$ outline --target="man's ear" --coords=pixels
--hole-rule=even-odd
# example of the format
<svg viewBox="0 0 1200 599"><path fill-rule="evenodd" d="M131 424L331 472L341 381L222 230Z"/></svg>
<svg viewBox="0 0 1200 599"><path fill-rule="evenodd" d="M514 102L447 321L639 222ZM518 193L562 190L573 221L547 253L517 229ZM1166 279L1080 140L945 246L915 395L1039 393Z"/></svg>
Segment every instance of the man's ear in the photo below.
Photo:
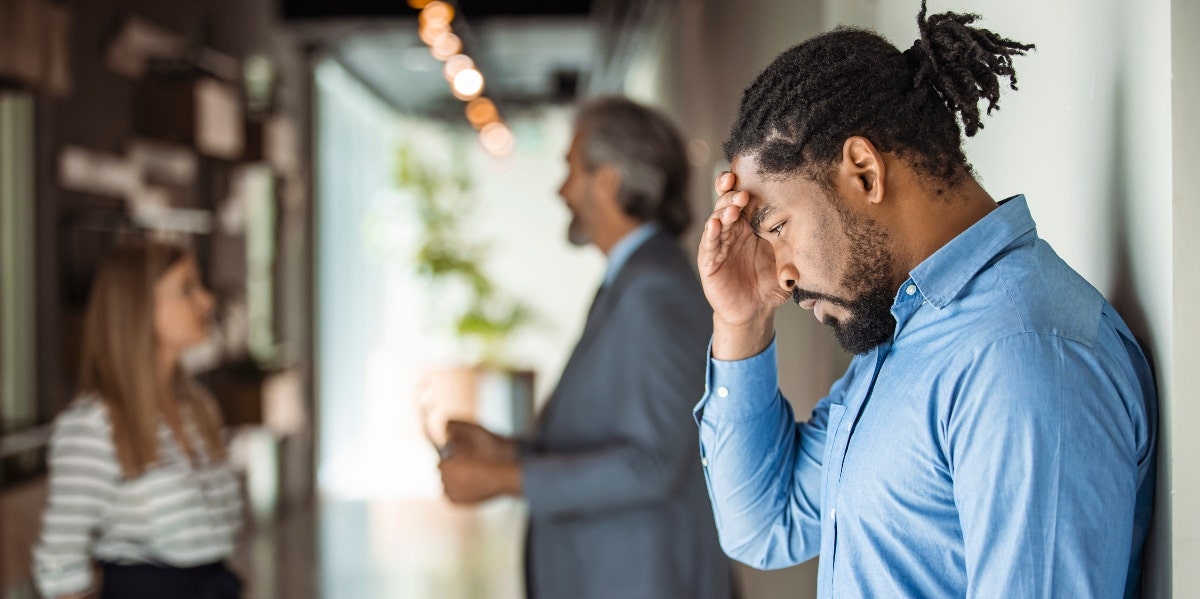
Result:
<svg viewBox="0 0 1200 599"><path fill-rule="evenodd" d="M604 164L598 167L595 172L593 178L594 190L599 197L612 202L615 206L619 194L621 183L621 175L619 170L616 166Z"/></svg>
<svg viewBox="0 0 1200 599"><path fill-rule="evenodd" d="M886 179L886 166L880 152L867 138L860 136L850 136L844 143L841 163L839 167L839 175L844 185L848 183L850 193L869 203L878 204L884 200L885 194L884 183Z"/></svg>

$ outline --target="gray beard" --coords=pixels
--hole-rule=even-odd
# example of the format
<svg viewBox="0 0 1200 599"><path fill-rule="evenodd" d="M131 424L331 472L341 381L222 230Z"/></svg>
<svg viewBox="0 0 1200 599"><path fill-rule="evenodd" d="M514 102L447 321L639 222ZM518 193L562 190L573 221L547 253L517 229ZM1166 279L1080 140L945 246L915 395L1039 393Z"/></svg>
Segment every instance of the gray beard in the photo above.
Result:
<svg viewBox="0 0 1200 599"><path fill-rule="evenodd" d="M568 228L568 239L570 243L576 246L586 246L592 243L591 236L587 233L578 217L573 216Z"/></svg>

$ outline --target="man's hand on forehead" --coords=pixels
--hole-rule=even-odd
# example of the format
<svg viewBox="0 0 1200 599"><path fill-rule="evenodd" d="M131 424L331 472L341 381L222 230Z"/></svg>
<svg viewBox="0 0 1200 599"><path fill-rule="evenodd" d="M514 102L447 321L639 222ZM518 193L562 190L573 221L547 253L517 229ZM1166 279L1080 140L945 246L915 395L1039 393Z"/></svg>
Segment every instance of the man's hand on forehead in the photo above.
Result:
<svg viewBox="0 0 1200 599"><path fill-rule="evenodd" d="M718 197L718 205L723 195L734 191L734 195L729 197L727 204L733 204L739 208L739 217L746 216L746 221L755 236L761 237L762 225L774 212L774 207L750 195L748 191L742 190L736 190L737 176L730 171L724 171L718 175L714 183L714 187Z"/></svg>
<svg viewBox="0 0 1200 599"><path fill-rule="evenodd" d="M752 231L757 237L762 237L762 225L775 211L774 207L763 202L751 199L744 211L749 214L749 224Z"/></svg>
<svg viewBox="0 0 1200 599"><path fill-rule="evenodd" d="M755 355L768 345L773 334L773 315L776 308L791 298L791 290L782 288L777 282L774 257L770 244L759 238L752 229L750 212L742 219L744 211L751 209L751 196L747 190L737 190L737 176L730 171L717 176L714 187L718 195L713 211L707 220L697 255L697 265L706 296L714 312L713 357L726 360L739 359Z"/></svg>

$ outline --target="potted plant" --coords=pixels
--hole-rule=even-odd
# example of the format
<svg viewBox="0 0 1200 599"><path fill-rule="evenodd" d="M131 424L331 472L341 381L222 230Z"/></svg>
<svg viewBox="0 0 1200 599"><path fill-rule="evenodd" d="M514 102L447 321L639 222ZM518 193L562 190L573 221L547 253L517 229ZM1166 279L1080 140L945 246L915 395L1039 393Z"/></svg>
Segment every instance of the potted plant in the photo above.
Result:
<svg viewBox="0 0 1200 599"><path fill-rule="evenodd" d="M532 422L533 372L513 367L507 358L508 343L513 333L536 322L534 314L526 304L504 294L487 274L484 265L489 246L464 233L464 220L473 210L472 180L464 171L445 172L420 160L412 146L402 146L397 153L396 186L412 199L418 235L413 263L416 272L425 283L435 327L455 340L456 365L433 367L424 375L420 390L437 432L446 418L462 418L478 421L500 433L521 434Z"/></svg>

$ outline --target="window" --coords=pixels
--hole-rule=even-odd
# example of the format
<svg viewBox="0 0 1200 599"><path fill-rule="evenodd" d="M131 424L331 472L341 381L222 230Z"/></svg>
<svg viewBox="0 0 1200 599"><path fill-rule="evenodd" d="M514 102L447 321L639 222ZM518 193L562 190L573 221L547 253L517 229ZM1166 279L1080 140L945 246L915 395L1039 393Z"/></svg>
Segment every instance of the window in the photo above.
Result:
<svg viewBox="0 0 1200 599"><path fill-rule="evenodd" d="M0 486L22 479L42 468L41 452L48 430L33 426L38 423L38 399L36 391L35 303L34 172L34 98L28 94L0 90Z"/></svg>
<svg viewBox="0 0 1200 599"><path fill-rule="evenodd" d="M30 94L0 91L0 433L7 433L34 425L37 419L37 399L34 387L36 376L34 357L35 331L34 306L35 298L34 259L34 133L33 129L34 101Z"/></svg>

